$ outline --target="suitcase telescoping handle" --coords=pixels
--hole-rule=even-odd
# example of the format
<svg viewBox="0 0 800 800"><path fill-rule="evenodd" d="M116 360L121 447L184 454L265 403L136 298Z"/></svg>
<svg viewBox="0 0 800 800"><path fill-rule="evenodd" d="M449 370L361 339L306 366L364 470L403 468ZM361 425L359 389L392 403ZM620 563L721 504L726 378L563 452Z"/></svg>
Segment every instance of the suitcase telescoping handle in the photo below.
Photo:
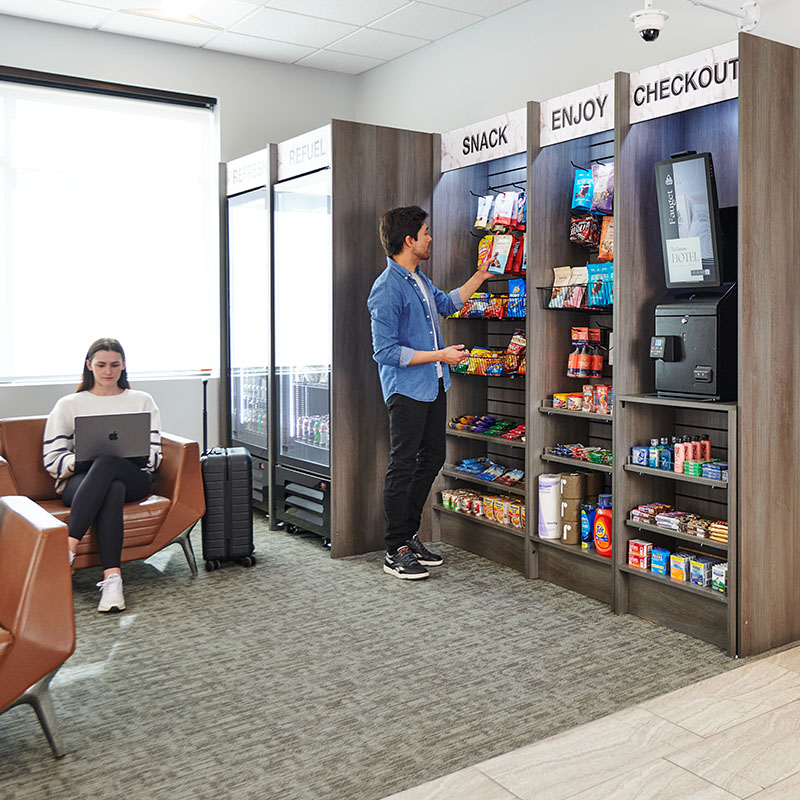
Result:
<svg viewBox="0 0 800 800"><path fill-rule="evenodd" d="M208 378L204 376L202 380L203 388L203 401L202 420L203 442L203 452L207 452L207 392Z"/></svg>

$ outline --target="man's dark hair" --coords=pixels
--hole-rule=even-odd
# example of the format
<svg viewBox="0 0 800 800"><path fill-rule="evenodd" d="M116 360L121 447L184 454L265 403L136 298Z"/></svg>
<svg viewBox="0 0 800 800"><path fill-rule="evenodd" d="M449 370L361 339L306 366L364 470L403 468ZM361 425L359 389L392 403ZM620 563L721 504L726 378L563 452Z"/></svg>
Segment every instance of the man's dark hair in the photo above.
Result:
<svg viewBox="0 0 800 800"><path fill-rule="evenodd" d="M379 229L381 243L387 256L392 258L402 251L406 236L416 239L419 231L428 215L420 206L397 207L388 211L381 217Z"/></svg>

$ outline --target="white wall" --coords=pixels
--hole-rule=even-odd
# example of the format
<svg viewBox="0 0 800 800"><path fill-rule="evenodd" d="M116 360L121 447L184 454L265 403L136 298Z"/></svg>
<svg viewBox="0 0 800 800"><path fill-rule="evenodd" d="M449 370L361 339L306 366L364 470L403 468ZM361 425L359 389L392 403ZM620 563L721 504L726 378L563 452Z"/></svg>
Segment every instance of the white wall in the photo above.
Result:
<svg viewBox="0 0 800 800"><path fill-rule="evenodd" d="M259 149L269 142L278 142L325 124L332 118L353 119L355 114L355 80L352 76L126 36L34 21L0 14L0 63L6 66L57 73L214 97L219 100L222 160L226 161Z"/></svg>
<svg viewBox="0 0 800 800"><path fill-rule="evenodd" d="M649 44L640 40L627 16L645 4L639 0L530 0L523 4L359 76L357 90L357 117L360 121L442 132L523 107L528 100L541 101L612 78L616 71L633 71L735 39L739 33L735 18L692 5L686 0L658 0L655 4L671 16L657 41ZM800 4L795 0L760 0L762 20L754 34L800 47ZM720 0L726 5L737 9L741 0Z"/></svg>

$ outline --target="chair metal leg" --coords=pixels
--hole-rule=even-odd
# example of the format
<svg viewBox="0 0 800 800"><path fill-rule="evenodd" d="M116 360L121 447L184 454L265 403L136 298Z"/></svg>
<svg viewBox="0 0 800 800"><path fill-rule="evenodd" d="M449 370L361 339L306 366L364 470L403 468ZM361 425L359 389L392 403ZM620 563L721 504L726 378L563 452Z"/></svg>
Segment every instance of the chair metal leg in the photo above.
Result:
<svg viewBox="0 0 800 800"><path fill-rule="evenodd" d="M170 544L179 543L183 549L185 555L192 575L197 575L198 571L192 545L191 543L190 534L195 526L196 522L186 530L173 540Z"/></svg>
<svg viewBox="0 0 800 800"><path fill-rule="evenodd" d="M65 754L62 740L49 689L49 685L60 668L60 666L31 687L19 698L10 705L8 709L25 704L32 706L39 720L40 724L55 757L62 758Z"/></svg>

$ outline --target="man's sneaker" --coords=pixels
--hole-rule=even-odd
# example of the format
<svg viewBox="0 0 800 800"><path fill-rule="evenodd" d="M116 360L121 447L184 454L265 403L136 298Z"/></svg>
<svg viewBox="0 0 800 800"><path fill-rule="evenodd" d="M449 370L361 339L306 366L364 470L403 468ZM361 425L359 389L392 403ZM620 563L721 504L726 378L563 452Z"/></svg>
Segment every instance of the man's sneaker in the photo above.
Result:
<svg viewBox="0 0 800 800"><path fill-rule="evenodd" d="M408 546L416 558L419 564L425 566L438 566L443 564L443 557L428 550L419 538L417 533L408 541Z"/></svg>
<svg viewBox="0 0 800 800"><path fill-rule="evenodd" d="M417 580L429 577L429 573L418 561L416 557L408 546L401 546L395 554L386 553L384 563L384 572L405 580Z"/></svg>
<svg viewBox="0 0 800 800"><path fill-rule="evenodd" d="M96 584L101 590L101 596L97 611L99 612L122 611L126 608L122 586L122 580L120 574L112 573L108 578Z"/></svg>

